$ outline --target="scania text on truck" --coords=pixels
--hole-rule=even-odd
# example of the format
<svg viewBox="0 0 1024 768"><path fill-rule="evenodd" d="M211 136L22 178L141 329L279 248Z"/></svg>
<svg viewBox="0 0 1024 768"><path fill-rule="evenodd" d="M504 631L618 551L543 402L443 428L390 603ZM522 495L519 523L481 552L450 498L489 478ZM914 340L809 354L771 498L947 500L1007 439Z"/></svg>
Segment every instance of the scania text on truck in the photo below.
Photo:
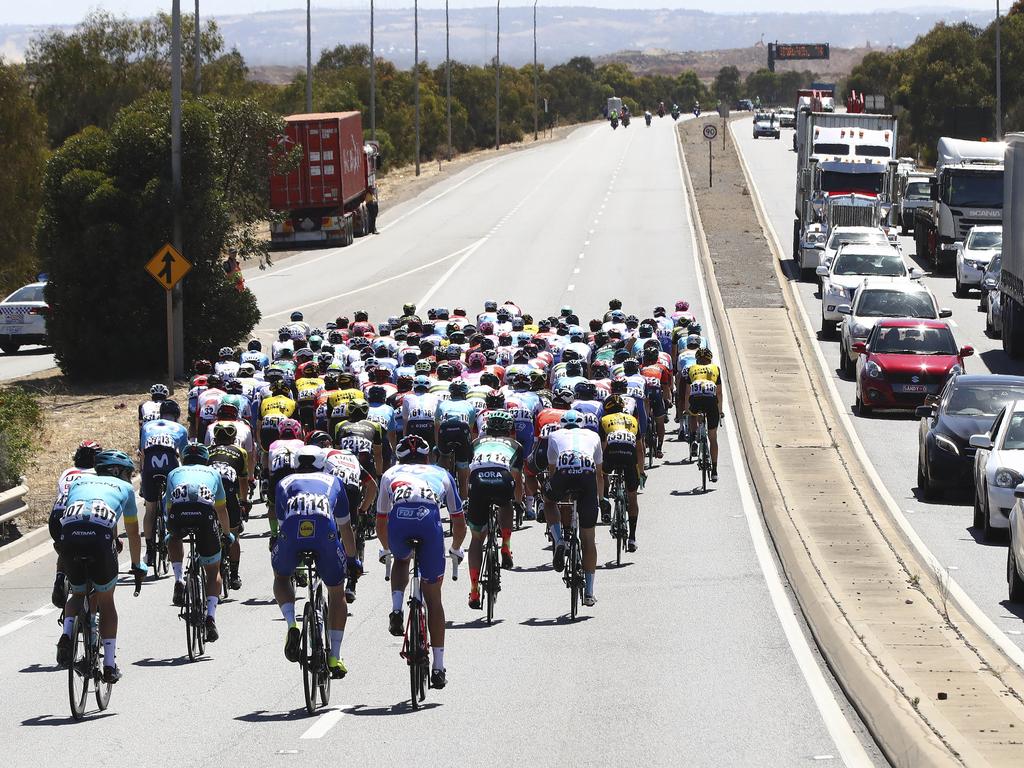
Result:
<svg viewBox="0 0 1024 768"><path fill-rule="evenodd" d="M914 229L916 251L919 258L930 260L938 270L953 265L956 251L955 243L962 240L973 226L996 224L1001 219L1003 202L1003 162L1007 144L1000 142L976 141L943 137L938 140L936 167L930 179L930 205L915 210Z"/></svg>
<svg viewBox="0 0 1024 768"><path fill-rule="evenodd" d="M365 203L366 191L374 186L380 147L374 142L364 142L360 112L294 114L285 118L285 134L281 139L287 148L300 147L301 155L298 167L290 173L272 175L270 181L271 208L280 213L280 218L271 221L271 239L273 247L284 248L301 244L350 245L354 237L368 234L368 220Z"/></svg>

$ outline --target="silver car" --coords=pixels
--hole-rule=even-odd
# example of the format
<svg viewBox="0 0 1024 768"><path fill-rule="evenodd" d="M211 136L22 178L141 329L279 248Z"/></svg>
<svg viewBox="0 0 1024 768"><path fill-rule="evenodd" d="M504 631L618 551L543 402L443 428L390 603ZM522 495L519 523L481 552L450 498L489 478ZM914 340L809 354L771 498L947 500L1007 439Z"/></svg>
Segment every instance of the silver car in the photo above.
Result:
<svg viewBox="0 0 1024 768"><path fill-rule="evenodd" d="M1015 488L1015 502L1009 517L1009 544L1007 556L1007 568L1008 598L1010 602L1019 603L1024 603L1024 484Z"/></svg>
<svg viewBox="0 0 1024 768"><path fill-rule="evenodd" d="M970 288L981 285L986 269L994 256L1002 250L1002 226L997 226L975 226L970 229L964 241L956 243L956 267L954 296L965 297Z"/></svg>
<svg viewBox="0 0 1024 768"><path fill-rule="evenodd" d="M1001 255L997 254L990 262L981 283L981 297L980 306L986 313L986 333L993 338L1000 338L1002 330L1001 305L1001 295L999 287L1001 268Z"/></svg>
<svg viewBox="0 0 1024 768"><path fill-rule="evenodd" d="M923 274L917 268L909 269L898 251L887 245L844 244L839 250L829 266L818 266L816 273L821 279L821 334L823 338L833 338L836 333L836 325L843 318L837 308L841 305L850 303L856 291L867 277L882 277L919 279Z"/></svg>
<svg viewBox="0 0 1024 768"><path fill-rule="evenodd" d="M0 350L8 354L15 354L21 346L30 344L43 345L47 344L46 324L46 315L49 309L44 297L46 282L42 281L23 286L0 302Z"/></svg>

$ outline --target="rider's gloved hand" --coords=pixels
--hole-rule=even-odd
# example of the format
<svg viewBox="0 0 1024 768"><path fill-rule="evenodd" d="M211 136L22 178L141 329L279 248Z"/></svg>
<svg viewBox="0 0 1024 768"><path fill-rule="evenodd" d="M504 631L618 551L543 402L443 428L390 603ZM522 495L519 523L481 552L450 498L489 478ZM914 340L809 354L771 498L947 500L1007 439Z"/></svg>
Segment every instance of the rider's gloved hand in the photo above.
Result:
<svg viewBox="0 0 1024 768"><path fill-rule="evenodd" d="M457 559L460 564L463 560L465 555L463 549L459 548L457 550L454 546L449 549L449 554L453 557Z"/></svg>

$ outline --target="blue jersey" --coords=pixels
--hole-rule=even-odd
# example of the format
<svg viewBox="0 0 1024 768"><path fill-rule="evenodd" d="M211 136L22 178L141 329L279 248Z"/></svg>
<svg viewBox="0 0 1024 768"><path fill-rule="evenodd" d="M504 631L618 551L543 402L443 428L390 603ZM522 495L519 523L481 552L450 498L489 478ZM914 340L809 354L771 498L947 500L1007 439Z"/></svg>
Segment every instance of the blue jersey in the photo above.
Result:
<svg viewBox="0 0 1024 768"><path fill-rule="evenodd" d="M386 404L379 404L369 406L367 419L379 425L382 431L388 433L399 431L399 426L398 419L395 408Z"/></svg>
<svg viewBox="0 0 1024 768"><path fill-rule="evenodd" d="M275 511L278 521L282 522L292 517L304 517L317 516L331 518L337 524L343 524L349 520L350 513L347 494L341 481L335 476L320 472L312 473L295 473L288 476L278 483L275 496Z"/></svg>
<svg viewBox="0 0 1024 768"><path fill-rule="evenodd" d="M211 467L203 465L187 465L175 468L168 474L164 499L167 510L177 504L201 505L211 507L224 505L227 500L220 473Z"/></svg>
<svg viewBox="0 0 1024 768"><path fill-rule="evenodd" d="M118 521L123 517L126 522L137 522L138 518L135 491L130 483L114 477L82 474L69 488L65 505L60 521L62 526L74 523L93 523L111 529L116 528Z"/></svg>
<svg viewBox="0 0 1024 768"><path fill-rule="evenodd" d="M572 403L571 409L579 412L583 415L582 426L595 432L599 432L599 415L603 410L603 406L602 401L596 400L577 400Z"/></svg>
<svg viewBox="0 0 1024 768"><path fill-rule="evenodd" d="M145 422L142 426L140 432L139 451L144 452L149 448L159 447L166 448L172 448L180 454L188 444L188 432L185 426L177 422L161 419Z"/></svg>
<svg viewBox="0 0 1024 768"><path fill-rule="evenodd" d="M460 400L449 400L440 401L435 412L435 423L440 424L454 420L467 424L471 424L475 421L480 409L478 401L466 399Z"/></svg>
<svg viewBox="0 0 1024 768"><path fill-rule="evenodd" d="M258 370L262 370L271 363L268 356L261 351L247 351L242 353L241 358L240 357L242 363L250 363Z"/></svg>

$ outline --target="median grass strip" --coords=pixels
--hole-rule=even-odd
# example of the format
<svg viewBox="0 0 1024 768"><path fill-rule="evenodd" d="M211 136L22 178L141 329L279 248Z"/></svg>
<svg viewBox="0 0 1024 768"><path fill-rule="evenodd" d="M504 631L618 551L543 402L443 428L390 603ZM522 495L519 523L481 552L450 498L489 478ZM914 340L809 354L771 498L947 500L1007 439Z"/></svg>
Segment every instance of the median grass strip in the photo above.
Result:
<svg viewBox="0 0 1024 768"><path fill-rule="evenodd" d="M723 336L722 355L730 399L766 523L808 622L828 663L889 759L898 766L974 765L1020 765L1024 754L1024 676L944 597L941 585L922 571L914 552L905 543L858 462L828 398L802 326L754 210L739 161L731 142L715 159L717 169L736 180L731 185L715 183L715 194L700 182L695 167L706 161L707 151L698 125L685 125L679 133L689 166L691 193L715 314ZM771 266L782 303L736 301L743 291L717 282L720 270L742 281L743 267L751 265L751 281L763 288L763 265ZM742 237L750 238L745 253L720 247Z"/></svg>

